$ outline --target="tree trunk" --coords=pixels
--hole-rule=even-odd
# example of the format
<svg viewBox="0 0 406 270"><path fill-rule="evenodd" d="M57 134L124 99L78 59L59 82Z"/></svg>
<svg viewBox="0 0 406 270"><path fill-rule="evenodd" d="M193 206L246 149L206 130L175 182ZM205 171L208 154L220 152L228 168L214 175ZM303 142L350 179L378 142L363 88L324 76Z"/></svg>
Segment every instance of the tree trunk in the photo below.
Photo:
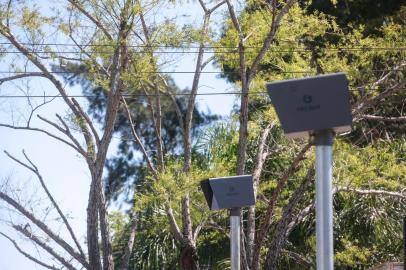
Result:
<svg viewBox="0 0 406 270"><path fill-rule="evenodd" d="M95 190L96 188L96 180L92 179L89 195L89 200L87 210L87 237L88 249L89 263L90 269L95 270L101 270L101 266L99 246L98 227L98 219L97 200L95 196L96 194Z"/></svg>
<svg viewBox="0 0 406 270"><path fill-rule="evenodd" d="M180 264L181 268L186 270L193 269L199 269L198 259L196 245L193 239L193 230L190 209L190 198L188 194L182 200L182 209L183 237L184 241L188 243L181 248Z"/></svg>
<svg viewBox="0 0 406 270"><path fill-rule="evenodd" d="M186 270L197 270L199 269L198 256L196 247L191 245L186 245L181 247L180 259L179 262L181 269Z"/></svg>

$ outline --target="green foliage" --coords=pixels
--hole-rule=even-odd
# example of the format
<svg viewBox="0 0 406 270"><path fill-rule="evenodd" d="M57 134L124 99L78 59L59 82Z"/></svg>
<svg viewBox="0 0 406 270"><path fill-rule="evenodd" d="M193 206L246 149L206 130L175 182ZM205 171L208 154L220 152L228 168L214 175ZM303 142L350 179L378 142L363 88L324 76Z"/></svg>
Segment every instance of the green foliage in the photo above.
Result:
<svg viewBox="0 0 406 270"><path fill-rule="evenodd" d="M352 103L356 104L367 94L374 98L406 77L403 68L378 88L372 84L405 60L404 50L395 50L406 46L406 37L404 15L406 6L399 1L338 1L299 1L282 21L275 40L259 66L259 72L252 83L250 92L264 91L266 82L332 72L346 72L350 81ZM364 195L354 192L340 192L335 195L335 244L337 269L352 269L360 265L370 266L381 262L400 259L400 233L405 201L395 197L380 195ZM379 190L402 192L406 184L404 123L382 123L371 121L354 122L354 132L336 142L334 154L334 185L363 190ZM259 189L259 198L269 198L276 186L276 182L290 163L301 143L284 139L280 127L276 127L271 133L268 145L272 151L265 164ZM240 17L243 32L246 39L246 55L249 66L260 49L271 24L268 5L263 1L248 1ZM259 134L265 125L277 119L268 104L267 96L252 95L250 101L250 139L247 162L248 172L255 168ZM286 248L299 254L313 264L315 255L315 218L312 213L293 231ZM275 216L271 226L275 226L281 217L282 209L313 162L314 156L310 154L292 178L288 180L287 187L281 194L275 210ZM364 113L386 116L402 116L405 99L404 93L395 93L383 102L374 104ZM218 67L225 71L223 77L239 86L239 55L220 52L216 53ZM219 46L237 47L238 35L228 20ZM304 269L295 259L285 254L280 257L280 269ZM313 188L308 192L296 211L305 208L313 199ZM257 203L257 213L260 218L267 203L259 199ZM268 237L272 239L272 228ZM396 49L379 49L375 48L392 48Z"/></svg>

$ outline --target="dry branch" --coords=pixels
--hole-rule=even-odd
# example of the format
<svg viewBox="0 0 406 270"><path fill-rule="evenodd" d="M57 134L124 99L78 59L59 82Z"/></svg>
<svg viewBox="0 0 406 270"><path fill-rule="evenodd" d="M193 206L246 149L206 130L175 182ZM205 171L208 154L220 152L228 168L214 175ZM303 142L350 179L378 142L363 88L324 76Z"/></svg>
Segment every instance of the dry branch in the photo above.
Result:
<svg viewBox="0 0 406 270"><path fill-rule="evenodd" d="M168 205L166 205L166 209L165 209L170 225L173 236L179 243L184 243L183 235L182 234L178 225L177 224L172 208Z"/></svg>
<svg viewBox="0 0 406 270"><path fill-rule="evenodd" d="M138 220L138 216L135 214L134 214L131 220L130 233L124 252L122 261L121 270L128 270L129 268L130 257L133 249L136 231L137 229Z"/></svg>
<svg viewBox="0 0 406 270"><path fill-rule="evenodd" d="M130 127L133 138L140 148L142 153L143 153L144 159L145 159L150 170L157 179L158 176L157 172L152 162L147 153L145 148L138 135L135 129L135 126L127 103L124 97L122 97L122 99L124 107Z"/></svg>
<svg viewBox="0 0 406 270"><path fill-rule="evenodd" d="M17 251L21 253L22 255L35 263L40 265L48 269L55 270L60 270L60 269L53 266L47 264L30 255L30 254L22 250L18 245L15 240L14 240L5 234L1 232L0 233L1 235L6 238L13 244Z"/></svg>
<svg viewBox="0 0 406 270"><path fill-rule="evenodd" d="M38 128L34 128L21 126L17 126L6 124L0 124L0 127L4 127L17 130L26 130L38 132L45 134L71 147L76 151L79 153L81 153L80 149L75 145L66 140L63 139L45 130Z"/></svg>
<svg viewBox="0 0 406 270"><path fill-rule="evenodd" d="M110 34L107 30L100 22L100 21L95 18L87 11L84 8L80 2L76 0L67 0L76 8L91 21L102 31L109 40L113 40L112 36Z"/></svg>
<svg viewBox="0 0 406 270"><path fill-rule="evenodd" d="M303 199L306 193L306 192L313 182L315 170L312 166L308 171L307 174L301 184L294 192L289 199L288 204L284 207L281 218L277 224L268 251L265 263L265 269L276 269L277 265L277 259L280 253L284 247L288 236L286 232L288 231L289 225L295 217L294 211L297 206Z"/></svg>
<svg viewBox="0 0 406 270"><path fill-rule="evenodd" d="M361 119L377 121L390 122L401 122L406 121L406 116L392 117L381 116L371 115L361 115L359 116Z"/></svg>
<svg viewBox="0 0 406 270"><path fill-rule="evenodd" d="M333 192L335 193L340 192L352 192L361 195L368 195L381 196L385 196L392 197L400 199L406 199L406 194L401 193L392 191L381 190L371 189L362 189L347 187L336 187Z"/></svg>
<svg viewBox="0 0 406 270"><path fill-rule="evenodd" d="M253 173L254 191L254 196L256 197L258 185L260 180L260 176L262 172L263 166L268 155L267 146L267 141L270 133L275 124L274 121L266 126L262 132L258 149L256 160L256 162ZM256 210L255 206L250 206L248 210L246 238L247 245L247 257L248 265L252 265L253 254L254 250L255 242L256 218L255 220Z"/></svg>
<svg viewBox="0 0 406 270"><path fill-rule="evenodd" d="M263 244L268 233L269 228L272 220L273 214L277 201L282 190L285 186L288 180L297 170L300 165L301 161L305 158L305 155L312 145L306 144L296 156L289 167L278 181L275 189L272 194L271 200L269 201L266 213L260 227L255 243L254 254L253 265L257 264L257 268L252 269L258 269L259 265L258 266L259 260L260 250Z"/></svg>
<svg viewBox="0 0 406 270"><path fill-rule="evenodd" d="M31 166L21 161L10 154L6 151L4 151L7 156L16 162L29 170L34 173L37 177L42 187L52 204L54 206L71 236L71 237L75 243L80 253L82 258L86 258L86 257L76 236L70 224L52 195L48 189L43 178L38 169L33 162L29 159L24 150L23 149L23 154L26 159L31 165Z"/></svg>
<svg viewBox="0 0 406 270"><path fill-rule="evenodd" d="M2 78L0 80L0 85L4 83L5 82L19 79L23 78L32 77L46 77L44 73L40 72L25 72L22 74L20 74L8 77Z"/></svg>
<svg viewBox="0 0 406 270"><path fill-rule="evenodd" d="M55 252L54 248L53 248L40 239L27 229L19 225L13 225L13 228L35 243L50 254L53 257L66 267L67 269L72 270L76 270L76 269L73 265L68 262L69 261L57 253Z"/></svg>
<svg viewBox="0 0 406 270"><path fill-rule="evenodd" d="M75 251L66 241L61 238L55 233L43 222L35 217L32 213L27 210L20 204L2 191L0 191L0 198L15 209L32 222L54 241L70 255L79 262L86 268L88 268L88 264L85 258L80 254Z"/></svg>

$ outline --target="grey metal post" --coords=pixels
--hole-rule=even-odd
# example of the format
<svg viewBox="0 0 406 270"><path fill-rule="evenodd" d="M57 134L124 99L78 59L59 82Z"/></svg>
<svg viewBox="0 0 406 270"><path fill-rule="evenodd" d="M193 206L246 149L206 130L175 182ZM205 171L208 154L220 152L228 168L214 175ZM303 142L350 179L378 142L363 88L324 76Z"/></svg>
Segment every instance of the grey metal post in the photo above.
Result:
<svg viewBox="0 0 406 270"><path fill-rule="evenodd" d="M234 208L230 210L230 227L231 233L230 231L231 261L231 270L240 270L240 208Z"/></svg>
<svg viewBox="0 0 406 270"><path fill-rule="evenodd" d="M403 220L403 269L406 270L406 217L404 217Z"/></svg>
<svg viewBox="0 0 406 270"><path fill-rule="evenodd" d="M334 270L334 265L333 260L334 256L333 245L333 208L332 201L333 203L332 188L332 155L333 133L330 129L317 132L315 135L316 155L316 245L317 251L316 256L317 266L317 270Z"/></svg>

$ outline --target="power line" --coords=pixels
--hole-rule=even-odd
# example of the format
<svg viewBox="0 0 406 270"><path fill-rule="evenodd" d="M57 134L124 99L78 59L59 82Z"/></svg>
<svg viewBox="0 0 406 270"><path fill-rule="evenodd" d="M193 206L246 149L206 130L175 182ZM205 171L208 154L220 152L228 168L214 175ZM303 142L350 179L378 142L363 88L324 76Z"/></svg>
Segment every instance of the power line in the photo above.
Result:
<svg viewBox="0 0 406 270"><path fill-rule="evenodd" d="M112 44L84 44L62 43L34 43L22 42L18 44L26 46L50 46L73 47L109 47L113 48L116 46ZM362 46L355 46L353 47L336 47L314 48L317 50L332 50L336 51L345 50L406 50L406 47L390 47L368 46L370 47ZM167 49L199 49L201 46L197 46L167 45L126 45L126 47L131 48L144 48ZM215 45L211 46L204 46L203 49L233 49L237 50L239 48L236 46L226 46ZM249 49L260 49L263 47L259 45L253 45L251 46L244 46L244 48ZM295 46L297 47L292 47L294 52L295 50L302 51L312 51L311 49L307 49ZM13 43L9 42L0 42L0 45L14 45ZM286 51L289 52L293 50L289 49L285 49L287 50L281 50L284 52Z"/></svg>
<svg viewBox="0 0 406 270"><path fill-rule="evenodd" d="M68 95L64 96L60 95L25 95L27 96L19 95L0 95L0 99L13 98L66 98L95 98L101 96L95 95ZM195 96L209 96L230 95L244 95L240 92L208 92L206 93L196 93ZM123 94L122 96L125 98L148 97L157 97L159 94ZM250 95L266 95L269 93L265 91L254 91L247 94ZM192 93L174 93L173 96L192 96ZM385 89L375 88L363 88L363 90L381 90L385 91ZM359 89L354 88L350 88L350 91L358 91ZM168 94L163 93L158 96L164 96ZM406 88L398 88L404 90Z"/></svg>
<svg viewBox="0 0 406 270"><path fill-rule="evenodd" d="M360 51L358 52L371 51L387 51L402 52L406 51L406 47L363 47L355 48L357 47L349 48L343 47L341 48L322 48L318 49L319 51L342 52L353 52ZM116 53L113 51L94 51L90 52L86 51L68 51L46 50L27 50L28 53L35 54L51 54L64 54L70 55L83 54L96 53L102 55L110 55ZM279 49L278 50L272 49L267 50L267 53L309 53L314 52L310 49ZM158 50L152 52L155 54L197 54L201 51L189 51L184 48L178 48L184 50L180 51L173 51ZM202 53L206 54L210 53L227 54L233 54L238 55L239 53L238 49L233 48L233 50L215 51L203 51ZM7 50L0 51L1 54L23 54L23 52L14 50L15 51ZM151 52L145 51L131 51L131 53L140 54L146 54ZM232 49L226 47L215 47L220 49ZM214 47L204 47L204 49L211 49L216 48ZM252 51L248 51L245 53L249 53Z"/></svg>
<svg viewBox="0 0 406 270"><path fill-rule="evenodd" d="M197 71L138 71L133 73L137 74L193 74ZM27 75L40 75L45 73L38 71L1 71L0 69L0 74L4 74ZM99 74L100 72L83 71L79 72L71 71L49 71L46 73L55 74L70 74L74 75L89 74ZM271 71L278 74L313 74L317 71L296 70L290 71L276 70ZM239 74L239 71L201 71L200 74ZM372 69L370 70L365 70L363 71L378 72L388 72L395 71L402 72L406 71L402 69ZM338 71L328 71L325 73L332 73ZM2 79L0 77L0 82Z"/></svg>

